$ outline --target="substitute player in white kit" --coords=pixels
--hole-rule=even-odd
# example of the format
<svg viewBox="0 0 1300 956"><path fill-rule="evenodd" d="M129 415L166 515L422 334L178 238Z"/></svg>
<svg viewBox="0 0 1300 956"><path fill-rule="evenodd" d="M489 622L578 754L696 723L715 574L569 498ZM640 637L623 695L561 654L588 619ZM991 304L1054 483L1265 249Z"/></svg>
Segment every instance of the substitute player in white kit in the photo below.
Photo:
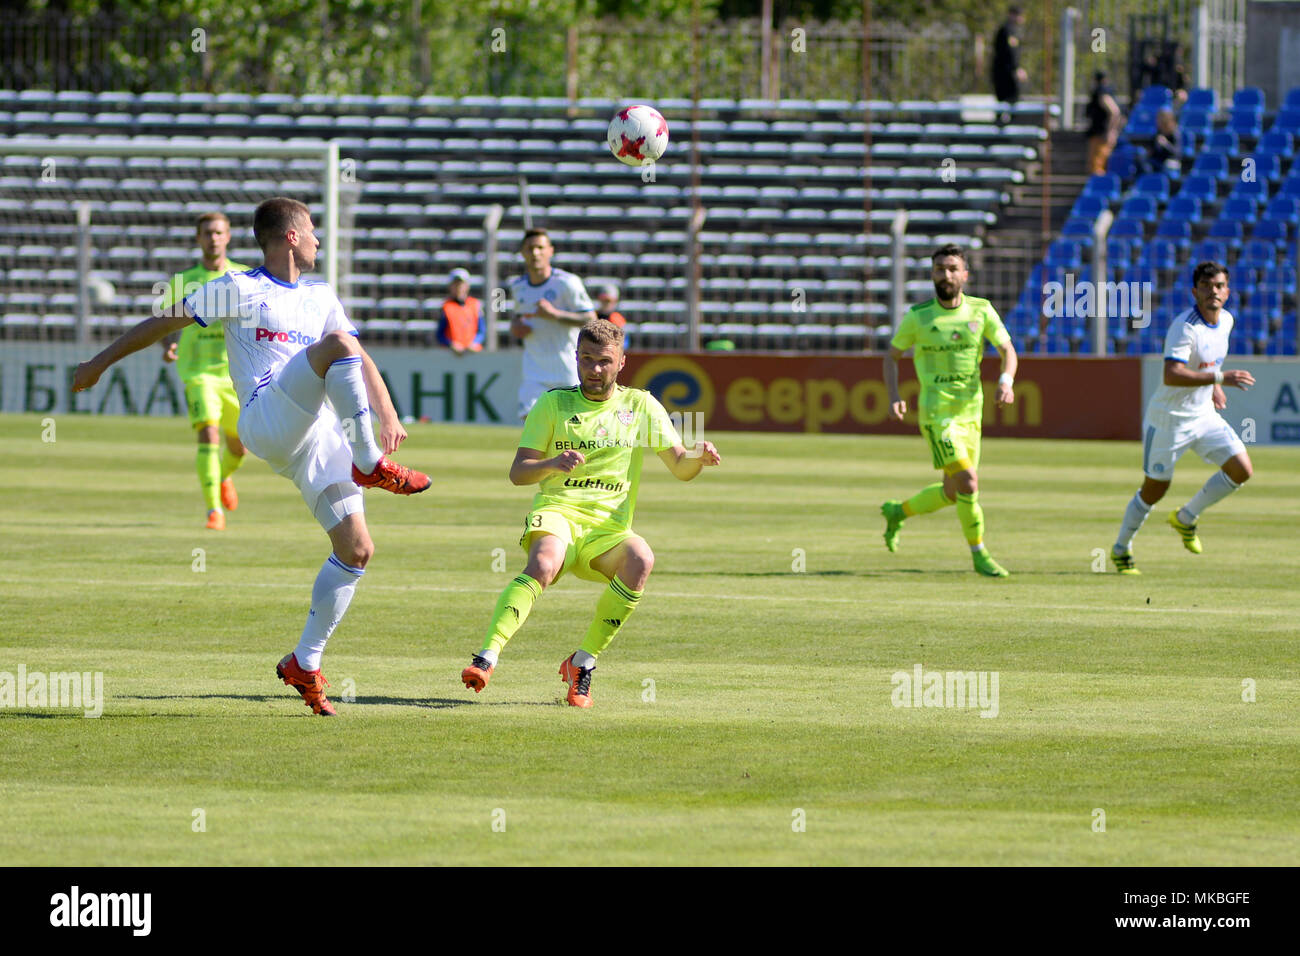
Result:
<svg viewBox="0 0 1300 956"><path fill-rule="evenodd" d="M511 334L523 340L524 351L519 402L519 419L524 420L540 395L552 388L578 385L576 354L578 332L585 323L596 318L594 306L579 277L550 265L555 249L545 229L534 228L526 231L520 248L528 274L511 281L514 306Z"/></svg>
<svg viewBox="0 0 1300 956"><path fill-rule="evenodd" d="M1176 316L1165 338L1163 382L1149 401L1143 428L1143 457L1144 483L1128 504L1111 559L1121 574L1137 575L1131 543L1151 510L1168 490L1178 458L1189 448L1219 469L1187 504L1170 514L1167 522L1180 535L1187 550L1199 554L1203 550L1196 530L1200 513L1238 489L1252 474L1252 464L1241 439L1217 411L1226 408L1225 383L1244 390L1255 383L1252 374L1243 370L1223 370L1234 318L1223 306L1229 294L1228 270L1215 262L1201 262L1193 272L1195 306Z"/></svg>
<svg viewBox="0 0 1300 956"><path fill-rule="evenodd" d="M345 613L374 548L365 523L360 486L378 487L404 496L427 490L431 479L386 458L407 437L376 367L357 341L357 333L332 289L324 282L301 276L314 267L318 245L307 205L284 197L263 201L254 214L254 233L265 258L262 267L214 279L160 315L143 321L76 370L74 390L91 388L110 365L195 321L203 326L223 322L231 378L240 404L239 432L246 448L294 483L334 546L313 585L310 613L297 647L277 664L276 675L298 690L315 715L334 716L336 712L324 695L320 661L326 642ZM380 445L375 443L371 415L372 406L380 424Z"/></svg>

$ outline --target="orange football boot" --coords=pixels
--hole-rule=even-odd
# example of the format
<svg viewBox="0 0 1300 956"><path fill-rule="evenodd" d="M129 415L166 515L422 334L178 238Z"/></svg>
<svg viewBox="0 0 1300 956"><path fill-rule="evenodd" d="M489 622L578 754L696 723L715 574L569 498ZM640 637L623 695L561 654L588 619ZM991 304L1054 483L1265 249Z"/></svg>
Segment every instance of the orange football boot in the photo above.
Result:
<svg viewBox="0 0 1300 956"><path fill-rule="evenodd" d="M494 666L481 656L475 655L470 666L464 669L461 674L461 678L467 689L471 689L478 693L486 687L494 670Z"/></svg>
<svg viewBox="0 0 1300 956"><path fill-rule="evenodd" d="M361 487L376 487L400 495L410 495L422 492L430 487L431 479L425 474L398 464L384 455L370 474L363 474L353 463L352 470L352 480Z"/></svg>
<svg viewBox="0 0 1300 956"><path fill-rule="evenodd" d="M559 675L569 686L567 701L569 705L584 708L590 708L592 704L590 689L591 678L594 668L579 668L572 663L573 654L560 665Z"/></svg>
<svg viewBox="0 0 1300 956"><path fill-rule="evenodd" d="M207 521L205 527L211 530L225 530L226 524L224 513L220 510L214 509L208 512Z"/></svg>
<svg viewBox="0 0 1300 956"><path fill-rule="evenodd" d="M303 670L297 662L295 654L292 652L279 662L276 668L276 675L287 685L295 687L304 699L304 703L311 708L314 714L322 716L337 716L337 711L325 697L323 687L330 685L319 669L310 672Z"/></svg>
<svg viewBox="0 0 1300 956"><path fill-rule="evenodd" d="M228 477L221 482L220 487L220 499L224 509L228 511L236 510L238 506L238 496L232 478Z"/></svg>

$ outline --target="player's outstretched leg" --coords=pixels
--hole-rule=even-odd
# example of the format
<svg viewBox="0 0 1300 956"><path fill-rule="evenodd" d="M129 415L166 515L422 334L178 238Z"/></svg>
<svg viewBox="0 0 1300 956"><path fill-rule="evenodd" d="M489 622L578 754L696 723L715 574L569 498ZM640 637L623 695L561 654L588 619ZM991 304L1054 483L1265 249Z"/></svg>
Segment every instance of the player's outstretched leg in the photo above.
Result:
<svg viewBox="0 0 1300 956"><path fill-rule="evenodd" d="M473 655L470 666L461 671L461 679L466 687L480 693L490 680L501 650L527 619L536 601L562 571L568 547L567 541L553 534L538 531L533 533L528 543L529 559L524 572L514 578L500 594L480 650Z"/></svg>
<svg viewBox="0 0 1300 956"><path fill-rule="evenodd" d="M1205 509L1219 502L1237 490L1251 477L1253 470L1248 456L1242 451L1227 462L1207 480L1203 486L1189 502L1169 517L1169 523L1180 535L1187 550L1198 554L1203 551L1196 529L1198 519Z"/></svg>
<svg viewBox="0 0 1300 956"><path fill-rule="evenodd" d="M974 570L981 575L992 577L1009 577L1009 572L994 560L983 542L984 524L983 512L978 500L978 484L974 470L965 470L952 475L951 480L954 486L956 509L966 540L970 548Z"/></svg>
<svg viewBox="0 0 1300 956"><path fill-rule="evenodd" d="M590 686L597 658L609 645L638 606L653 567L654 555L647 543L638 536L633 536L591 561L591 568L607 577L609 584L598 600L593 620L578 650L560 665L559 676L568 686L566 700L569 705L584 708L592 706Z"/></svg>
<svg viewBox="0 0 1300 956"><path fill-rule="evenodd" d="M1202 546L1197 533L1197 527L1195 519L1188 521L1180 520L1180 515L1184 509L1179 509L1170 513L1167 520L1168 524L1180 535L1184 546L1189 552L1196 554L1202 553Z"/></svg>
<svg viewBox="0 0 1300 956"><path fill-rule="evenodd" d="M892 552L897 550L899 536L903 522L907 517L934 512L953 504L953 500L945 492L943 483L937 482L926 487L905 501L889 500L882 504L881 511L886 521L884 539L887 549Z"/></svg>
<svg viewBox="0 0 1300 956"><path fill-rule="evenodd" d="M316 715L335 716L337 712L325 697L323 688L328 685L321 672L321 659L327 642L348 609L357 585L374 550L362 513L354 512L346 515L329 533L333 549L320 570L313 586L311 607L297 647L277 665L276 674L288 685L295 687Z"/></svg>
<svg viewBox="0 0 1300 956"><path fill-rule="evenodd" d="M1137 575L1141 573L1136 567L1132 550L1132 545L1136 535L1146 520L1155 504L1162 498L1169 486L1169 481L1157 481L1147 477L1142 486L1128 502L1117 538L1111 550L1111 559L1119 573L1127 575Z"/></svg>
<svg viewBox="0 0 1300 956"><path fill-rule="evenodd" d="M226 433L226 443L221 447L220 464L220 500L225 510L234 512L238 507L238 496L233 481L232 474L241 467L245 458L243 448L236 435Z"/></svg>

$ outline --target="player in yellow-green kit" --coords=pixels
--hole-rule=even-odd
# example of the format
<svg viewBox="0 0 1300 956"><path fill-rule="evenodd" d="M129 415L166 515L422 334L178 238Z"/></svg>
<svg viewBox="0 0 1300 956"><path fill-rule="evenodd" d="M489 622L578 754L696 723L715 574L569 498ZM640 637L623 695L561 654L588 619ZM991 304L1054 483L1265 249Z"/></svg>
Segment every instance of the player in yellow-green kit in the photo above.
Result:
<svg viewBox="0 0 1300 956"><path fill-rule="evenodd" d="M225 530L225 510L234 510L239 502L230 476L242 464L245 451L236 431L240 409L229 374L228 361L222 324L215 322L204 328L194 322L181 332L178 340L163 341L163 361L177 363L177 372L184 385L190 425L197 430L197 473L207 509L207 529ZM196 225L196 241L202 253L202 263L174 276L159 301L160 313L208 282L228 272L246 272L250 267L227 260L226 252L231 236L229 219L220 211L202 214Z"/></svg>
<svg viewBox="0 0 1300 956"><path fill-rule="evenodd" d="M886 521L884 539L889 552L897 549L900 530L907 517L936 511L954 504L977 572L990 577L1006 577L1010 573L993 560L984 543L984 516L977 498L983 404L980 365L986 340L996 348L1003 362L995 399L999 405L1013 403L1017 355L1001 319L988 300L962 294L968 275L965 253L958 245L946 244L932 256L932 275L937 297L910 308L896 330L883 365L892 418L902 422L907 409L898 392L898 360L912 347L919 385L918 422L930 448L934 467L943 473L943 481L931 484L905 501L888 500L880 507Z"/></svg>
<svg viewBox="0 0 1300 956"><path fill-rule="evenodd" d="M721 464L714 444L702 440L687 450L662 405L647 391L617 385L616 378L624 363L622 329L603 319L584 324L577 338L578 385L545 391L527 415L509 478L516 485L541 484L525 521L521 546L528 552L527 568L502 591L482 645L460 677L467 688L481 692L490 679L501 650L525 620L542 591L569 570L580 578L606 584L580 648L561 663L559 674L568 686L567 703L579 707L591 707L590 684L596 661L637 607L655 561L650 547L632 528L644 447L652 449L678 480L693 480L705 466Z"/></svg>

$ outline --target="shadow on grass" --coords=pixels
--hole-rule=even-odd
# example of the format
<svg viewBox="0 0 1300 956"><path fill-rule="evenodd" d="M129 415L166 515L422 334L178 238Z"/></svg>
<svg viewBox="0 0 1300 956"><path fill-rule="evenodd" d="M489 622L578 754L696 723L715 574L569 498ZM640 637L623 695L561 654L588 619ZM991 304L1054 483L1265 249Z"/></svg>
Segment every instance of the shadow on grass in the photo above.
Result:
<svg viewBox="0 0 1300 956"><path fill-rule="evenodd" d="M425 698L412 698L381 696L365 696L349 701L335 697L330 700L337 706L347 708L358 706L388 706L411 707L426 709L449 709L462 706L486 706L491 707L522 706L529 707L538 706L553 707L564 703L563 697L549 701L482 701L471 699ZM119 701L132 701L232 700L263 703L278 702L301 703L300 699L287 695L194 694L190 695L120 695L111 699ZM83 717L79 711L74 710L70 712L46 712L12 713L12 716L61 717ZM161 716L188 716L175 714L113 714L120 717Z"/></svg>

